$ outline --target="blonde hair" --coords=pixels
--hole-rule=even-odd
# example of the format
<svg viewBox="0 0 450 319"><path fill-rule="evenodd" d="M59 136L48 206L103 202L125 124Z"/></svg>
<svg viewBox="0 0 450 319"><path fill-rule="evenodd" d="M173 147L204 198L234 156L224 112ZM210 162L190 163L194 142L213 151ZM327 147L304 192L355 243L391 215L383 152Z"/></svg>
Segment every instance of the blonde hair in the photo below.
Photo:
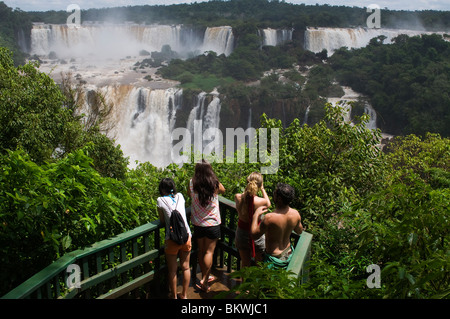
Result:
<svg viewBox="0 0 450 319"><path fill-rule="evenodd" d="M256 196L256 195L258 191L262 186L263 182L263 177L261 173L257 172L252 172L247 178L247 185L244 192L244 198L246 198L249 196Z"/></svg>

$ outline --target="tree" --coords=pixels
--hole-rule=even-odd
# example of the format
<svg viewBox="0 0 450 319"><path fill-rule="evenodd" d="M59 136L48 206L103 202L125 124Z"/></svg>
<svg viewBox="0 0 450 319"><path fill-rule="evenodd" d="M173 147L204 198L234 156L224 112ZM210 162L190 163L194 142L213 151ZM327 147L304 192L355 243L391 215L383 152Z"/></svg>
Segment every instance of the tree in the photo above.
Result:
<svg viewBox="0 0 450 319"><path fill-rule="evenodd" d="M66 134L66 124L72 120L69 109L62 107L64 103L64 97L60 89L49 76L37 70L37 64L31 62L22 66L14 67L11 53L0 47L0 151L4 153L7 149L14 150L21 147L29 153L32 159L38 163L51 159L58 147L63 147L63 139Z"/></svg>

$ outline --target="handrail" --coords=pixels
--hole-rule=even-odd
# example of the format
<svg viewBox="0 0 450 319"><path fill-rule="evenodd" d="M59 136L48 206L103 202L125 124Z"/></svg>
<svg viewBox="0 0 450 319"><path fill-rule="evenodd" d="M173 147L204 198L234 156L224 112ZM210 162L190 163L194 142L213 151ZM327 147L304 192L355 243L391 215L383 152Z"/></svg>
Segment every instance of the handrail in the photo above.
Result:
<svg viewBox="0 0 450 319"><path fill-rule="evenodd" d="M148 284L158 276L161 269L161 258L164 254L162 242L163 238L159 232L162 228L159 219L108 239L95 243L89 247L71 252L66 254L5 295L0 299L45 298L72 298L76 297L95 298L115 298ZM215 266L224 267L226 260L227 271L231 272L234 264L238 270L240 266L240 257L234 243L234 239L237 222L237 216L235 203L219 195L220 209L222 220L221 228L222 236L217 245L215 253ZM312 235L304 231L300 236L293 233L291 239L294 243L295 249L288 269L294 274L292 279L304 282L308 279L309 262ZM73 273L68 274L67 270L70 265L77 265L84 278L79 278L78 286L67 287L67 280ZM196 253L194 248L191 263L193 270L191 276L195 277L197 264L196 259ZM190 206L185 210L190 214Z"/></svg>
<svg viewBox="0 0 450 319"><path fill-rule="evenodd" d="M124 274L128 271L150 261L156 261L161 254L160 249L160 237L159 230L161 226L159 220L146 224L108 239L95 243L89 247L68 253L63 256L2 297L2 299L15 299L30 298L34 293L36 298L72 298L76 295L102 282L120 274ZM67 267L74 264L78 265L82 271L84 278L80 283L80 287L67 289L64 285L70 275L67 272ZM145 277L141 278L141 282L148 282L155 273L147 264L147 271L143 270ZM110 297L121 286L110 289L107 293L96 296L102 298ZM153 242L154 249L150 250L150 234L154 234ZM127 282L121 288L127 288ZM139 250L144 251L140 255ZM159 269L159 262L156 262L157 265ZM132 258L128 257L130 253ZM104 266L109 263L108 267Z"/></svg>
<svg viewBox="0 0 450 319"><path fill-rule="evenodd" d="M293 273L293 280L299 280L301 284L309 280L309 261L311 253L311 247L312 239L313 235L307 232L303 231L299 237L296 245L290 262L286 270Z"/></svg>

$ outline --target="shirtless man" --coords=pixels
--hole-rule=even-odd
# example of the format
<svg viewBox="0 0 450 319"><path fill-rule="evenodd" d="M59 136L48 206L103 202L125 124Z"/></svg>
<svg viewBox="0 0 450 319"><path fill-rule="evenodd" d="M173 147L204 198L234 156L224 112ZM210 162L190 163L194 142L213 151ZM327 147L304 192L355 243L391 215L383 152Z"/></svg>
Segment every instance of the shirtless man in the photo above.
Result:
<svg viewBox="0 0 450 319"><path fill-rule="evenodd" d="M298 211L289 207L290 202L295 198L295 190L289 184L278 183L273 195L273 199L275 204L275 210L271 213L264 215L262 221L258 224L261 215L267 211L267 207L259 207L254 214L251 227L251 233L254 239L260 238L264 233L266 238L266 249L264 258L264 262L269 262L271 267L280 268L287 268L293 251L293 248L290 242L290 236L293 230L298 234L302 234L303 228L301 221L301 217Z"/></svg>

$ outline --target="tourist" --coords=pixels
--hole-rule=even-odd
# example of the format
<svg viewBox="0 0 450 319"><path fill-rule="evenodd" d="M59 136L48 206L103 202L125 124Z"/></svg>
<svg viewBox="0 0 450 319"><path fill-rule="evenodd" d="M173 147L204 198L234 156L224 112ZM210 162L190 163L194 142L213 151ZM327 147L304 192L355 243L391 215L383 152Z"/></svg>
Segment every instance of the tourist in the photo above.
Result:
<svg viewBox="0 0 450 319"><path fill-rule="evenodd" d="M165 178L160 181L159 190L161 197L157 197L157 208L160 220L163 225L165 225L165 254L167 262L169 290L173 299L177 299L178 296L181 299L186 299L191 275L190 266L191 238L191 233L186 215L185 206L185 199L181 193L177 193L174 181L169 178ZM176 210L180 213L184 221L189 237L185 244L180 245L171 239L169 239L169 233L170 217L173 210ZM177 259L178 255L180 260L180 266L182 273L182 291L180 295L177 295Z"/></svg>
<svg viewBox="0 0 450 319"><path fill-rule="evenodd" d="M263 177L261 173L257 172L252 172L247 178L247 184L243 194L239 193L235 195L235 201L238 214L238 225L236 229L235 242L241 258L241 267L246 267L251 265L251 258L254 258L256 262L261 262L265 248L265 237L263 234L258 240L254 241L250 233L253 215L256 209L263 206L268 208L272 205L263 185ZM263 197L256 196L260 189Z"/></svg>
<svg viewBox="0 0 450 319"><path fill-rule="evenodd" d="M212 268L213 256L217 241L221 235L220 228L221 220L219 206L218 194L223 194L226 190L219 181L210 164L207 161L203 160L196 164L193 178L190 180L188 192L192 199L191 210L191 221L194 226L194 237L197 241L198 245L198 259L202 274L200 285L196 284L197 288L205 292L209 292L209 276Z"/></svg>
<svg viewBox="0 0 450 319"><path fill-rule="evenodd" d="M269 268L287 268L294 249L290 241L290 237L293 230L298 234L302 234L303 228L301 221L301 217L298 211L288 206L295 197L295 192L292 186L282 183L278 183L273 194L273 201L275 205L275 211L262 215L267 212L267 207L263 206L259 207L255 212L252 220L251 231L252 235L255 240L265 234L265 242L266 246L263 261L269 263Z"/></svg>

